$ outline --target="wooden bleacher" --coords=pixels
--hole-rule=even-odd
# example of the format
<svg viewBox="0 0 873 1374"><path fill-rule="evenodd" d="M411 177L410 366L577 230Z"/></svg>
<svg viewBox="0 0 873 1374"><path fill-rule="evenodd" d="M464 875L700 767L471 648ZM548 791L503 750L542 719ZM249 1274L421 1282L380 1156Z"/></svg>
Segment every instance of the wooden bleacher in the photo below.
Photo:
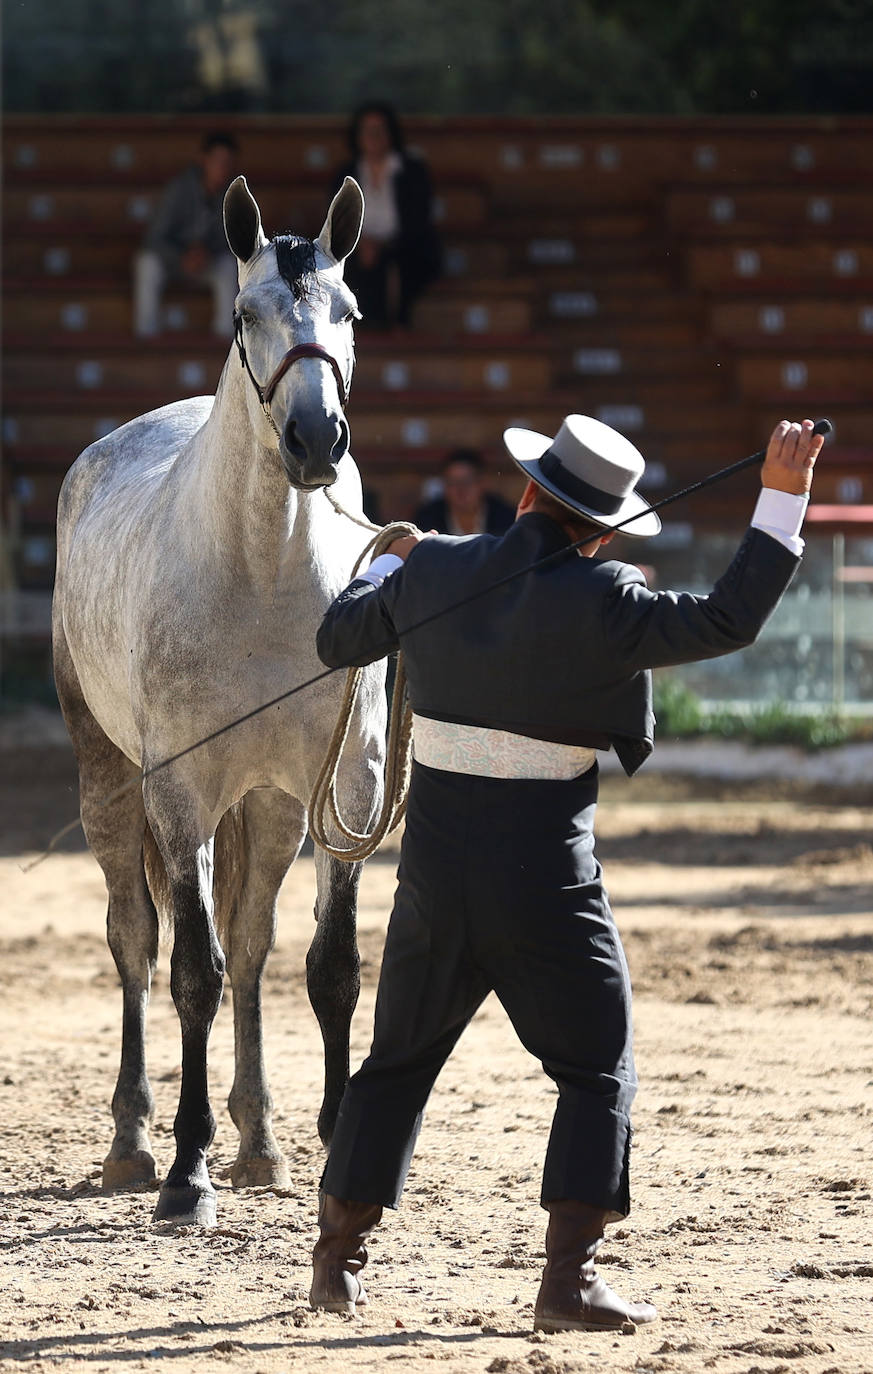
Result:
<svg viewBox="0 0 873 1374"><path fill-rule="evenodd" d="M667 193L664 207L667 226L673 234L701 238L761 239L784 238L797 240L809 237L823 239L850 237L873 218L873 190L826 190L779 185L766 188L715 187L706 189L680 187Z"/></svg>
<svg viewBox="0 0 873 1374"><path fill-rule="evenodd" d="M419 304L413 333L401 338L361 333L350 413L354 452L385 517L410 514L446 448L462 442L482 447L492 461L495 487L512 496L520 485L499 441L505 425L520 422L552 433L569 409L595 414L628 433L650 460L648 494L655 498L758 447L779 415L829 414L838 428L818 478L822 501L873 501L873 169L869 159L872 119L524 120L418 118L407 121L408 138L429 160L438 190L447 275ZM4 521L18 538L16 561L20 585L39 590L51 586L53 512L62 476L82 447L120 422L168 400L213 390L227 350L208 335L209 301L204 294L172 290L166 296L169 330L154 344L132 339L129 264L160 188L193 155L204 131L223 121L241 140L241 164L262 207L267 230L318 231L326 207L332 170L345 156L343 123L330 118L72 118L8 116L4 128ZM695 528L739 525L748 514L750 485L740 482L692 508Z"/></svg>
<svg viewBox="0 0 873 1374"><path fill-rule="evenodd" d="M751 237L735 243L714 243L690 238L687 244L688 283L691 287L704 293L720 291L755 296L782 292L792 296L812 293L861 298L873 291L873 243L855 236L837 242L808 234L803 240Z"/></svg>

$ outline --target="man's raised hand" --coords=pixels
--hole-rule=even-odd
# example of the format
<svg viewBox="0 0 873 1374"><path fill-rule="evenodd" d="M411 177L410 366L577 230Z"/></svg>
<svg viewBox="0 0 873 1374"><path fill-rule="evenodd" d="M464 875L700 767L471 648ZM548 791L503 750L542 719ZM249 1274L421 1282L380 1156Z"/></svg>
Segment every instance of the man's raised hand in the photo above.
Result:
<svg viewBox="0 0 873 1374"><path fill-rule="evenodd" d="M801 423L782 420L776 425L769 442L761 472L762 486L799 495L808 495L811 488L814 465L824 443L824 436L813 434L813 420L806 419Z"/></svg>

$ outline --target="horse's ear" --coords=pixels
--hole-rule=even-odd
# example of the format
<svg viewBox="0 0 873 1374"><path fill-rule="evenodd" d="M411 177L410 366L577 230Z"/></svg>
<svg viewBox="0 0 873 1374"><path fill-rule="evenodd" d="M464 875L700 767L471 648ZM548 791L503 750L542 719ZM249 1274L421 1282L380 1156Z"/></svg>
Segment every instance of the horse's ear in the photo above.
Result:
<svg viewBox="0 0 873 1374"><path fill-rule="evenodd" d="M364 214L364 198L360 186L352 177L347 176L331 204L323 227L316 241L330 259L340 263L353 251L359 240Z"/></svg>
<svg viewBox="0 0 873 1374"><path fill-rule="evenodd" d="M230 249L241 262L248 262L256 252L265 246L268 241L263 232L259 208L247 185L246 178L240 174L230 185L225 195L223 209L225 232Z"/></svg>

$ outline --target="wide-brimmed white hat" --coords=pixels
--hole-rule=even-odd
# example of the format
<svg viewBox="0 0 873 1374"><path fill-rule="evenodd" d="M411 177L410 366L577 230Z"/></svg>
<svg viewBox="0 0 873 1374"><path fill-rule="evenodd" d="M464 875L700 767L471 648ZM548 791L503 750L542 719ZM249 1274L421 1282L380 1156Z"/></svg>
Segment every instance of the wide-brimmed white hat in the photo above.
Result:
<svg viewBox="0 0 873 1374"><path fill-rule="evenodd" d="M504 442L514 461L527 476L566 506L607 529L622 525L622 533L634 537L651 537L660 531L661 523L657 514L648 509L649 503L633 489L645 470L644 459L634 445L616 430L592 417L574 414L565 417L557 434L553 439L533 431L521 428L509 428L504 433Z"/></svg>

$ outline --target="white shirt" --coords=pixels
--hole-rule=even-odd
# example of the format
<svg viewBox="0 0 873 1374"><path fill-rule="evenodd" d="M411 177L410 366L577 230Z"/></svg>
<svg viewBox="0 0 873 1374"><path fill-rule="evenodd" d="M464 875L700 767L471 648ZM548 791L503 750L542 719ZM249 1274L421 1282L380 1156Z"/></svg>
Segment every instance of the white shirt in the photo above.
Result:
<svg viewBox="0 0 873 1374"><path fill-rule="evenodd" d="M397 236L400 226L394 190L394 177L403 164L397 152L391 152L385 161L383 178L377 183L371 176L368 163L362 158L357 165L358 179L364 195L365 209L363 231L366 236L383 244Z"/></svg>
<svg viewBox="0 0 873 1374"><path fill-rule="evenodd" d="M764 487L760 492L751 524L771 536L797 556L802 554L805 544L800 534L809 499L808 495L798 495Z"/></svg>

